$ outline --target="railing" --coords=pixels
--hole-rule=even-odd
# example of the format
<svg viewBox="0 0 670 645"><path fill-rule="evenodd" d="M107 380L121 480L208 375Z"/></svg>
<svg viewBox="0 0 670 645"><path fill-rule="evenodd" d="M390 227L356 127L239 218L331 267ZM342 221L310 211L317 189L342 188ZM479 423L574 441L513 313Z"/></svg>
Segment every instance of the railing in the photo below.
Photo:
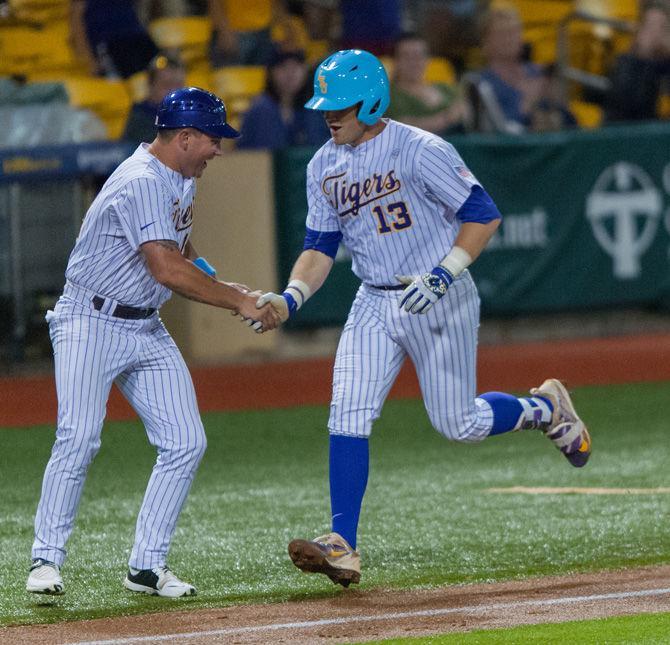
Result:
<svg viewBox="0 0 670 645"><path fill-rule="evenodd" d="M634 32L635 26L627 21L597 16L581 11L577 11L568 15L560 21L558 29L557 62L559 76L563 81L563 94L566 101L569 95L568 84L571 81L581 86L605 92L610 88L610 80L605 76L574 67L570 64L571 56L571 46L570 31L572 26L581 21L605 29L620 33L629 34Z"/></svg>
<svg viewBox="0 0 670 645"><path fill-rule="evenodd" d="M60 290L64 281L63 275L68 256L77 234L88 203L93 197L86 178L108 175L135 148L127 143L99 143L0 151L0 220L8 235L0 240L0 295L11 303L11 337L8 347L11 360L22 360L29 317L31 295L35 293Z"/></svg>

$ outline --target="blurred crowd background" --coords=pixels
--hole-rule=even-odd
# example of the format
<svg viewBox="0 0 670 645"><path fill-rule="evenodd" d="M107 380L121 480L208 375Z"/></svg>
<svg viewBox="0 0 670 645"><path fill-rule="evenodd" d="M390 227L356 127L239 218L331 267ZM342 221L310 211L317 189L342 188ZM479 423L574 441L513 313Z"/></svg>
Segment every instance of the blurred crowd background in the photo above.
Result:
<svg viewBox="0 0 670 645"><path fill-rule="evenodd" d="M238 147L275 149L290 145L318 145L328 136L320 120L302 110L302 104L310 92L313 67L331 51L359 46L380 56L392 80L393 94L389 116L443 135L476 131L515 133L573 128L594 128L613 122L670 118L670 0L244 0L9 0L0 4L0 146L11 147L104 139L138 141L152 140L154 109L166 91L185 84L211 89L226 101L232 122L244 131Z"/></svg>
<svg viewBox="0 0 670 645"><path fill-rule="evenodd" d="M140 142L153 140L156 107L167 92L188 84L211 90L225 99L231 123L243 132L239 140L223 142L236 161L223 163L215 196L205 183L199 194L199 249L210 244L215 259L240 280L261 264L274 267L257 277L262 288L277 288L299 250L304 229L304 165L314 149L329 138L321 114L302 109L312 89L314 67L330 53L343 48L364 48L379 56L391 79L390 117L459 141L459 148L511 218L495 242L496 260L478 262L488 277L479 281L485 306L510 297L494 311L517 312L519 302L536 311L562 311L578 302L583 311L595 307L658 303L669 256L662 227L670 234L670 217L665 211L665 194L670 195L670 166L659 147L667 134L661 123L670 118L670 0L5 0L0 7L0 367L31 358L48 358L50 351L43 314L62 289L64 268L83 214L105 177ZM572 289L568 305L502 286L529 282L531 257L538 265L536 284L541 285L557 265ZM329 319L313 315L314 326L339 320L334 298L348 299L356 288L347 266L335 276L314 310L332 314ZM221 324L190 311L175 316L186 321L185 337L203 338L202 358L213 356L209 338L203 331ZM643 219L635 222L637 206L619 214L590 195L615 190L641 205ZM645 144L639 151L639 168L623 164L620 150L634 151L635 129L641 121ZM546 146L556 132L577 136L553 148ZM222 203L226 202L225 229L215 234ZM230 232L241 212L246 219L234 241ZM483 141L506 141L504 149L471 144ZM501 271L503 253L509 254L509 272ZM234 149L260 151L251 160ZM224 175L239 189L231 191L222 183ZM599 137L596 151L584 131ZM568 179L574 184L572 193L558 185ZM268 250L258 257L260 237ZM212 211L212 219L205 223L202 211ZM514 179L500 174L501 162ZM589 243L581 251L573 240ZM580 284L585 275L593 284Z"/></svg>

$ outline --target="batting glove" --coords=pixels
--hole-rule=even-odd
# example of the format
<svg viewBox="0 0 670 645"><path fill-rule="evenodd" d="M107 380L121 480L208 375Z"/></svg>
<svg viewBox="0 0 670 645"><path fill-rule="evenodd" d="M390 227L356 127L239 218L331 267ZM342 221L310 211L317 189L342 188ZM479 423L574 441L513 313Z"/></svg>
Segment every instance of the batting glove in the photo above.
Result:
<svg viewBox="0 0 670 645"><path fill-rule="evenodd" d="M410 276L395 276L401 283L408 285L401 295L399 307L412 314L425 314L440 299L446 294L448 287L452 284L454 279L451 273L439 265L428 272L416 277Z"/></svg>
<svg viewBox="0 0 670 645"><path fill-rule="evenodd" d="M272 292L268 292L261 295L256 302L256 307L259 309L268 303L272 306L279 315L282 322L285 322L291 314L297 310L297 303L290 293L285 292L281 295ZM263 327L261 322L250 319L244 319L245 323L258 333L263 333Z"/></svg>

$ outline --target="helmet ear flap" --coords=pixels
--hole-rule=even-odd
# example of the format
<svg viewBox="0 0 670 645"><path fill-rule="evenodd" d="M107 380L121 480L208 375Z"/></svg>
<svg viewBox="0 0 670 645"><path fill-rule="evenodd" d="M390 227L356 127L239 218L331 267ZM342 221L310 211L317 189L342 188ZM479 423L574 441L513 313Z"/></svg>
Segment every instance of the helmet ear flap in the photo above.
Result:
<svg viewBox="0 0 670 645"><path fill-rule="evenodd" d="M359 120L367 125L374 125L381 117L388 106L389 101L384 99L383 95L379 97L370 99L363 101L357 115Z"/></svg>

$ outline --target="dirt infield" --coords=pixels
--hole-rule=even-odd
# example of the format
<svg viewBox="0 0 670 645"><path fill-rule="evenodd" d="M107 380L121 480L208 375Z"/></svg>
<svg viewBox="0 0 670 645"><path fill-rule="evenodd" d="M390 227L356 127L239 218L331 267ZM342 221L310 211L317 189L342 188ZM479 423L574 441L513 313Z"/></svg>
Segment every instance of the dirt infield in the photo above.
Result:
<svg viewBox="0 0 670 645"><path fill-rule="evenodd" d="M560 378L572 386L598 384L670 380L670 333L629 336L481 346L478 351L478 391L497 390L524 391L551 375ZM192 372L201 411L281 408L307 404L325 404L330 400L333 358L320 358L273 364L273 371L278 377L268 382L267 364L257 364L194 368ZM53 376L0 378L0 388L4 400L0 410L0 426L24 426L53 423L56 417L56 396ZM414 398L419 396L419 387L412 365L406 362L391 392L391 398ZM136 415L114 387L108 406L108 420L134 419Z"/></svg>
<svg viewBox="0 0 670 645"><path fill-rule="evenodd" d="M551 577L492 584L466 585L427 590L399 591L378 590L361 592L354 589L343 590L335 597L327 599L182 612L166 612L148 615L0 629L0 641L14 644L35 643L92 643L185 642L191 644L288 642L293 643L348 642L504 627L670 611L670 566L599 573Z"/></svg>

